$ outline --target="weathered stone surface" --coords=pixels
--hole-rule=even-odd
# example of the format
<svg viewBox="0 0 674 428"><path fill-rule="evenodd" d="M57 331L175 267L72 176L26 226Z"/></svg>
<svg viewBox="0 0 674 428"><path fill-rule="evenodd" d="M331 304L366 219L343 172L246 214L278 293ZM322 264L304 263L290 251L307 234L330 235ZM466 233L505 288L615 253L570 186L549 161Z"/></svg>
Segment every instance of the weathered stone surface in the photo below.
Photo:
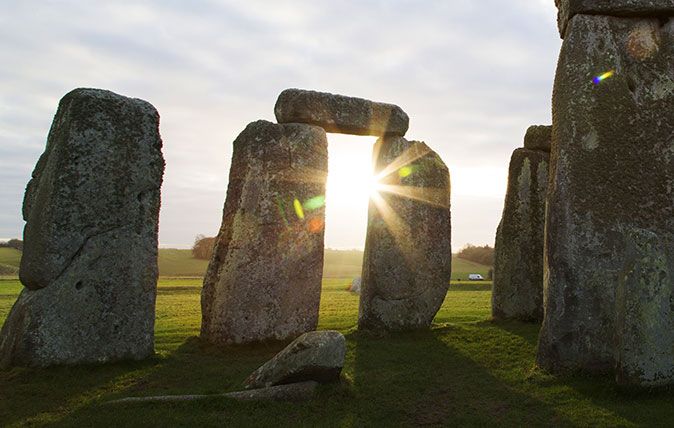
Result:
<svg viewBox="0 0 674 428"><path fill-rule="evenodd" d="M76 89L62 98L50 131L46 149L38 162L26 191L23 212L26 221L20 277L26 288L22 292L3 326L0 336L0 366L15 365L46 366L56 364L94 363L124 359L140 359L153 354L153 334L157 271L157 240L160 194L164 165L157 110L147 102L96 89Z"/></svg>
<svg viewBox="0 0 674 428"><path fill-rule="evenodd" d="M276 385L307 381L315 381L323 383L338 381L343 366L346 350L346 342L344 336L336 331L316 331L303 334L295 340L270 360L250 375L244 383L247 388L261 388Z"/></svg>
<svg viewBox="0 0 674 428"><path fill-rule="evenodd" d="M667 261L668 249L663 244L658 235L649 231L633 230L626 238L625 252L628 263L623 279L619 282L616 293L616 319L618 340L617 359L617 382L626 385L660 386L674 382L674 335L671 330L674 326L674 307L672 298L674 286L674 272L673 265ZM672 256L670 247L670 262Z"/></svg>
<svg viewBox="0 0 674 428"><path fill-rule="evenodd" d="M558 10L558 25L561 37L564 38L569 21L575 16L579 14L616 16L623 17L663 17L674 16L674 0L554 0Z"/></svg>
<svg viewBox="0 0 674 428"><path fill-rule="evenodd" d="M360 135L405 135L409 125L409 119L406 113L399 107L395 105L375 102L359 98L320 92L296 89L286 89L279 96L275 106L275 113L278 123L305 123L319 126L330 132Z"/></svg>
<svg viewBox="0 0 674 428"><path fill-rule="evenodd" d="M209 394L205 395L201 394L156 396L136 397L128 397L110 401L104 404L111 405L143 403L175 403L205 400L224 397L234 399L240 401L269 401L298 402L311 400L316 394L318 383L313 381L306 381L297 383L274 386L263 388L250 390L238 391L220 394Z"/></svg>
<svg viewBox="0 0 674 428"><path fill-rule="evenodd" d="M543 316L543 249L545 218L545 201L547 189L549 155L545 152L526 149L516 149L512 156L509 169L508 185L502 218L496 233L494 276L492 296L492 316L497 319L516 319L524 321L541 321Z"/></svg>
<svg viewBox="0 0 674 428"><path fill-rule="evenodd" d="M578 15L570 22L562 48L553 95L553 145L546 225L545 273L545 317L539 341L538 364L550 370L575 369L598 371L625 370L618 378L631 379L643 384L674 382L671 372L674 359L666 357L674 332L674 319L671 314L674 262L674 71L674 20L663 25L656 19L620 18L600 16ZM607 70L615 70L614 76L596 85L591 82L591 77ZM651 321L646 325L638 325L645 317ZM656 330L659 335L658 340L651 340Z"/></svg>
<svg viewBox="0 0 674 428"><path fill-rule="evenodd" d="M537 125L533 125L528 128L524 140L524 146L526 149L543 151L549 153L551 150L551 140L552 128L551 126Z"/></svg>
<svg viewBox="0 0 674 428"><path fill-rule="evenodd" d="M380 176L381 190L370 200L360 299L358 329L378 331L408 330L429 327L446 294L451 274L450 180L448 170L441 158L422 142L408 141L401 137L379 138L374 148L375 173Z"/></svg>
<svg viewBox="0 0 674 428"><path fill-rule="evenodd" d="M212 343L231 344L293 338L317 327L323 261L324 233L324 200L327 171L327 139L323 129L305 124L274 124L263 120L248 125L234 142L234 149L222 224L205 278L202 293L202 338Z"/></svg>

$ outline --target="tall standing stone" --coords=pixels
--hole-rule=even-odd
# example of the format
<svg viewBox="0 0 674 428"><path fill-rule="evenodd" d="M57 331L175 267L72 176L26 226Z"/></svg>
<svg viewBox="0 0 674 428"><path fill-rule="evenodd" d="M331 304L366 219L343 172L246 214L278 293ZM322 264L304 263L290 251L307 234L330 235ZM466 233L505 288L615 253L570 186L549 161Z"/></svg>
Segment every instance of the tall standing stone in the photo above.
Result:
<svg viewBox="0 0 674 428"><path fill-rule="evenodd" d="M492 296L492 316L497 319L516 319L524 321L541 321L543 317L543 250L545 219L545 204L547 189L550 140L551 128L542 126L529 128L525 141L525 148L516 149L511 158L509 169L508 185L502 218L496 233L494 277ZM534 150L529 148L539 148L542 150Z"/></svg>
<svg viewBox="0 0 674 428"><path fill-rule="evenodd" d="M324 202L327 171L327 139L324 129L304 124L274 124L263 120L248 125L235 141L222 224L204 282L201 299L202 309L201 337L215 344L235 344L269 340L285 340L315 329L317 324L322 276L324 237Z"/></svg>
<svg viewBox="0 0 674 428"><path fill-rule="evenodd" d="M50 131L46 149L40 158L27 187L23 208L25 226L20 278L25 286L3 326L0 335L0 366L18 365L43 366L62 364L96 363L125 359L141 359L153 353L155 299L156 295L158 218L160 203L160 190L164 168L159 131L159 115L153 106L143 100L127 98L108 91L92 89L76 89L62 98Z"/></svg>
<svg viewBox="0 0 674 428"><path fill-rule="evenodd" d="M381 137L374 146L374 168L381 184L379 191L370 201L361 290L358 325L359 329L382 331L408 330L428 327L442 304L449 285L451 270L450 180L448 170L441 158L422 142L408 141L401 137Z"/></svg>
<svg viewBox="0 0 674 428"><path fill-rule="evenodd" d="M576 369L605 372L617 368L618 383L641 385L662 385L674 382L674 216L674 41L674 19L623 18L594 15L575 15L568 23L560 56L553 97L553 141L551 181L546 228L545 265L546 269L545 316L539 341L538 365L551 370ZM613 70L611 77L593 82L593 77Z"/></svg>

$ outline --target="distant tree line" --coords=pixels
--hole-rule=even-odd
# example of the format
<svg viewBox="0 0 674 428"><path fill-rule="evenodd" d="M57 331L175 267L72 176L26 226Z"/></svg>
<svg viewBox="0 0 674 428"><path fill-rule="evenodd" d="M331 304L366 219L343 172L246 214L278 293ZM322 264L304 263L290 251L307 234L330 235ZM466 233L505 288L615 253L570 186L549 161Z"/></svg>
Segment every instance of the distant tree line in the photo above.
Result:
<svg viewBox="0 0 674 428"><path fill-rule="evenodd" d="M212 255L215 243L216 237L207 237L201 234L196 236L192 249L192 253L193 257L197 259L210 260Z"/></svg>
<svg viewBox="0 0 674 428"><path fill-rule="evenodd" d="M11 240L7 241L0 242L0 248L13 248L17 250L22 251L23 249L23 241L18 239L9 239Z"/></svg>
<svg viewBox="0 0 674 428"><path fill-rule="evenodd" d="M475 246L468 244L456 255L459 257L466 260L473 261L473 262L489 266L493 266L494 262L494 248L487 245L481 246Z"/></svg>

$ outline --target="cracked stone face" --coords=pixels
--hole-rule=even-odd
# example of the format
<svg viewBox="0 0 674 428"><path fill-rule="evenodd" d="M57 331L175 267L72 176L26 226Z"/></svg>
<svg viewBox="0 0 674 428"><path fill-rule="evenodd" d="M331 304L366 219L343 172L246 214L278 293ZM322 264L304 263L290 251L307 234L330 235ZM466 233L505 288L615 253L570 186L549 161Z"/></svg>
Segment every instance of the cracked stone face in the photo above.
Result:
<svg viewBox="0 0 674 428"><path fill-rule="evenodd" d="M618 366L618 382L639 385L660 385L674 383L674 318L671 313L674 295L674 94L674 20L628 18L576 15L569 23L559 60L553 95L553 144L546 230L545 267L545 316L539 340L537 363L548 370L577 369L610 373ZM614 70L613 76L596 85L591 78L609 70Z"/></svg>
<svg viewBox="0 0 674 428"><path fill-rule="evenodd" d="M220 344L233 344L293 338L317 328L323 261L325 184L327 176L327 139L324 129L306 124L276 124L264 121L250 123L234 142L234 149L222 224L205 278L201 297L202 313L201 337L210 342Z"/></svg>
<svg viewBox="0 0 674 428"><path fill-rule="evenodd" d="M374 148L375 173L381 175L381 190L370 200L362 279L358 325L359 329L382 331L409 330L429 327L446 294L451 274L450 180L448 170L441 158L422 142L408 141L401 137L383 137L378 140Z"/></svg>
<svg viewBox="0 0 674 428"><path fill-rule="evenodd" d="M152 105L142 100L124 97L108 91L92 89L77 89L63 96L49 134L46 149L37 164L26 190L23 211L25 221L24 248L20 271L20 280L26 286L4 324L0 336L0 365L37 365L92 363L131 358L143 358L153 353L154 302L156 293L158 212L164 164L158 127L159 115Z"/></svg>
<svg viewBox="0 0 674 428"><path fill-rule="evenodd" d="M541 321L543 316L543 249L545 218L545 202L547 190L549 154L542 151L521 148L516 150L511 157L507 190L502 218L497 230L495 249L494 279L492 295L492 317L499 319L518 319L524 321Z"/></svg>

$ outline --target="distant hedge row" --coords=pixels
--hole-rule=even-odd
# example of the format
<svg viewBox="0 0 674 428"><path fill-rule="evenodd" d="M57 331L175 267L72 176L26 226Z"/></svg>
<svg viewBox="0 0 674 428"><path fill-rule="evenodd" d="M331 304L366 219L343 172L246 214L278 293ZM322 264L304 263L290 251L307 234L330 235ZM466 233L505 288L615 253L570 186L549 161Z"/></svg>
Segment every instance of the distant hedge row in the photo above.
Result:
<svg viewBox="0 0 674 428"><path fill-rule="evenodd" d="M487 245L481 246L474 246L469 244L459 252L457 256L463 259L475 262L483 265L490 266L494 266L494 248Z"/></svg>
<svg viewBox="0 0 674 428"><path fill-rule="evenodd" d="M11 239L8 241L4 242L0 242L0 248L13 248L18 250L21 251L23 250L23 241L18 239Z"/></svg>

